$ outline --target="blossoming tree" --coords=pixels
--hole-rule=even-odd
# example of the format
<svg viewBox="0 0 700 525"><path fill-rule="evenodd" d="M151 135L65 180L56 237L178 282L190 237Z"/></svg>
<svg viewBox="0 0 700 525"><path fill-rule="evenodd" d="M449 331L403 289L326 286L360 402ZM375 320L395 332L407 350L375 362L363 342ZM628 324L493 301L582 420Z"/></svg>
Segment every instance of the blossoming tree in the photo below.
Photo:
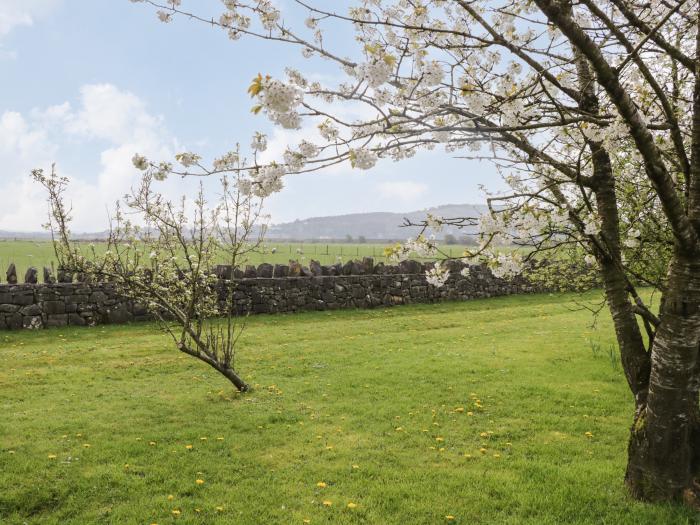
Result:
<svg viewBox="0 0 700 525"><path fill-rule="evenodd" d="M356 169L370 170L380 158L403 160L420 150L442 148L449 154L495 162L513 191L506 195L491 195L492 213L481 219L481 246L467 257L478 256L502 276L519 271L520 261L489 249L497 238L508 235L557 261L576 256L597 273L604 288L635 408L629 443L626 482L635 497L648 500L683 500L697 507L700 460L700 353L700 42L698 2L686 0L358 0L347 8L316 0L291 0L285 4L294 13L282 13L271 0L224 0L220 13L196 13L197 2L130 0L151 5L163 23L179 16L209 24L232 38L261 38L296 48L311 61L305 73L289 68L281 78L258 74L250 86L254 112L287 129L315 124L317 137L289 147L278 163L258 163L256 157L246 168L260 189L279 190L285 175L348 161ZM320 60L338 66L344 80L325 84L306 78ZM651 285L662 291L662 309L655 313L636 291L638 285ZM347 44L333 40L339 23L353 27L358 45L349 57ZM399 256L416 249L429 253L435 248L422 236L395 250ZM473 219L428 217L423 228L465 224ZM431 283L440 286L449 275L445 266L435 265L428 276ZM297 27L284 20L307 19Z"/></svg>
<svg viewBox="0 0 700 525"><path fill-rule="evenodd" d="M243 393L250 388L235 368L236 351L244 325L236 316L235 283L231 275L216 275L217 262L225 262L230 272L240 267L251 252L258 250L265 230L265 218L262 214L263 197L267 193L239 171L232 178L222 175L219 198L213 204L206 200L202 184L192 203L184 197L178 202L169 199L153 188L154 180L162 177L167 164L149 167L145 158L135 154L133 161L144 173L140 185L118 202L112 217L105 251L73 242L70 235L71 211L64 198L69 180L56 174L54 169L47 175L41 168L33 171L31 177L48 192L49 220L46 226L52 235L60 273L81 275L84 279L110 282L121 296L141 304L155 319L163 331L169 334L178 350L209 365ZM238 152L232 152L214 162L219 168L239 165ZM177 155L180 162L205 168L194 155Z"/></svg>

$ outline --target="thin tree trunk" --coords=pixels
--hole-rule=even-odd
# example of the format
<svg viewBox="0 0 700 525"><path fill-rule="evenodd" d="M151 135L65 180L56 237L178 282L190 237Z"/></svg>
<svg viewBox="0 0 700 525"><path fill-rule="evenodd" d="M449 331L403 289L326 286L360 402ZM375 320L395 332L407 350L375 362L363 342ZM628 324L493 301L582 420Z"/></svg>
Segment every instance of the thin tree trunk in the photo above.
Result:
<svg viewBox="0 0 700 525"><path fill-rule="evenodd" d="M183 343L179 343L178 346L179 350L204 362L216 370L229 380L240 392L246 392L250 390L250 386L229 366L224 363L217 360L201 351L196 350Z"/></svg>

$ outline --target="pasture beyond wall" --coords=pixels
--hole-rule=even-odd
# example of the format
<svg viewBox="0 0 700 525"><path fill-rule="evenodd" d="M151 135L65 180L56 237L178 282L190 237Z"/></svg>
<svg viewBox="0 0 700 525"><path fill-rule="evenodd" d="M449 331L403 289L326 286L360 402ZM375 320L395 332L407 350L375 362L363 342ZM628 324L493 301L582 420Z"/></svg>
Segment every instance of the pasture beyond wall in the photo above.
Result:
<svg viewBox="0 0 700 525"><path fill-rule="evenodd" d="M436 288L426 282L424 265L415 261L405 261L395 266L374 263L372 259L366 258L361 261L351 261L343 265L324 266L312 261L308 268L290 261L290 265L278 265L262 264L257 267L249 266L243 271L232 272L230 267L216 267L220 278L218 292L222 298L226 296L225 289L233 276L236 287L234 295L236 312L240 314L285 313L304 311L383 307L403 304L466 300L545 291L522 277L506 280L497 278L485 267L472 265L466 277L459 272L466 266L457 261L450 261L451 271L450 277L444 287ZM36 328L124 323L149 319L149 313L141 306L120 297L111 283L63 282L55 283L49 274L45 272L46 283L0 284L0 329ZM36 281L36 273L28 279Z"/></svg>

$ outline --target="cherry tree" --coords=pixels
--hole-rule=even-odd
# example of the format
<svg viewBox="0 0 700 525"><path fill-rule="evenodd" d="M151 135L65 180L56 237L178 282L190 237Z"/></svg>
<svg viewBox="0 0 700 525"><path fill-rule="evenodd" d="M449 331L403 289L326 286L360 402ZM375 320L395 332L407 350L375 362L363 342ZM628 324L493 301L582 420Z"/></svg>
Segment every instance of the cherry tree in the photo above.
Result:
<svg viewBox="0 0 700 525"><path fill-rule="evenodd" d="M428 255L436 252L426 233L447 224L457 226L479 221L480 244L464 259L486 261L499 276L520 272L523 261L492 249L504 236L535 249L525 258L544 258L560 269L575 262L596 275L603 287L615 329L625 375L634 400L625 480L634 497L655 501L680 499L699 507L700 419L698 400L700 381L700 98L698 3L688 0L358 0L350 4L312 0L289 0L283 13L272 0L224 0L219 13L199 12L195 1L130 0L150 6L163 23L181 17L210 25L235 41L242 38L272 40L310 59L304 72L288 67L283 75L260 74L251 81L252 110L285 129L310 129L307 140L289 146L282 159L266 163L255 153L246 167L254 186L264 191L280 190L285 176L345 162L360 170L371 170L380 159L403 160L422 150L443 149L448 155L494 162L511 188L509 194L489 195L491 213L480 218L430 217L421 225L426 232L393 251L398 258L415 251ZM207 175L218 171L190 169L195 153L180 155L181 170L167 165L158 174ZM322 83L309 78L321 63L337 66L342 81ZM662 293L661 309L656 312L637 291L638 286L652 286ZM450 274L446 265L437 264L429 270L428 282L439 287ZM356 46L339 41L335 29L344 24L354 30ZM266 137L257 133L251 146L257 153ZM159 170L146 160L141 167Z"/></svg>
<svg viewBox="0 0 700 525"><path fill-rule="evenodd" d="M72 211L65 198L70 179L57 175L54 166L49 174L38 168L32 171L33 180L44 188L48 196L49 212L46 227L51 233L60 274L79 274L84 280L110 283L120 296L140 304L153 316L161 330L170 336L177 350L206 364L223 376L241 393L250 388L237 370L235 358L244 327L235 299L236 284L231 275L219 275L215 272L217 263L224 262L229 274L241 267L252 252L260 251L267 218L262 212L266 191L254 185L242 170L221 177L218 199L212 202L207 201L202 183L193 199L171 200L153 186L169 167L166 162L149 168L145 158L137 154L132 160L144 173L139 185L117 202L110 220L110 227L104 250L72 241L70 231ZM240 166L242 162L235 151L214 162L218 168ZM178 155L179 161L189 165L200 164L196 156Z"/></svg>

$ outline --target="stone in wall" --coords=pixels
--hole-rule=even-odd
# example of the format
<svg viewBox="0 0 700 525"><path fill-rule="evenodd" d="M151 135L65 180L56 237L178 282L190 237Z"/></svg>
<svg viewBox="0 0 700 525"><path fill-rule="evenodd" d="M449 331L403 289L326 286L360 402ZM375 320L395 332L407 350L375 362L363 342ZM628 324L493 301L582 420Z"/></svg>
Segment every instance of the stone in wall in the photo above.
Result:
<svg viewBox="0 0 700 525"><path fill-rule="evenodd" d="M17 284L17 275L16 268L14 263L11 263L6 273L6 276L8 284Z"/></svg>
<svg viewBox="0 0 700 525"><path fill-rule="evenodd" d="M473 265L465 278L460 272L466 266L459 261L449 261L450 276L444 287L436 288L428 284L423 273L425 266L417 261L405 261L396 266L375 263L369 257L361 261L349 261L343 265L339 264L324 266L313 260L306 268L296 261L290 261L290 266L261 264L258 268L248 265L244 271L224 266L217 267L214 272L220 278L212 293L217 294L222 313L228 306L228 299L232 292L234 312L241 315L252 313L288 313L306 310L332 310L344 308L369 308L404 304L473 299L518 293L545 291L520 276L508 281L495 278L487 267ZM89 325L107 323L122 323L145 320L152 318L143 306L119 297L113 284L106 282L97 283L59 282L60 283L0 285L0 329L7 329ZM234 281L224 278L233 274Z"/></svg>

